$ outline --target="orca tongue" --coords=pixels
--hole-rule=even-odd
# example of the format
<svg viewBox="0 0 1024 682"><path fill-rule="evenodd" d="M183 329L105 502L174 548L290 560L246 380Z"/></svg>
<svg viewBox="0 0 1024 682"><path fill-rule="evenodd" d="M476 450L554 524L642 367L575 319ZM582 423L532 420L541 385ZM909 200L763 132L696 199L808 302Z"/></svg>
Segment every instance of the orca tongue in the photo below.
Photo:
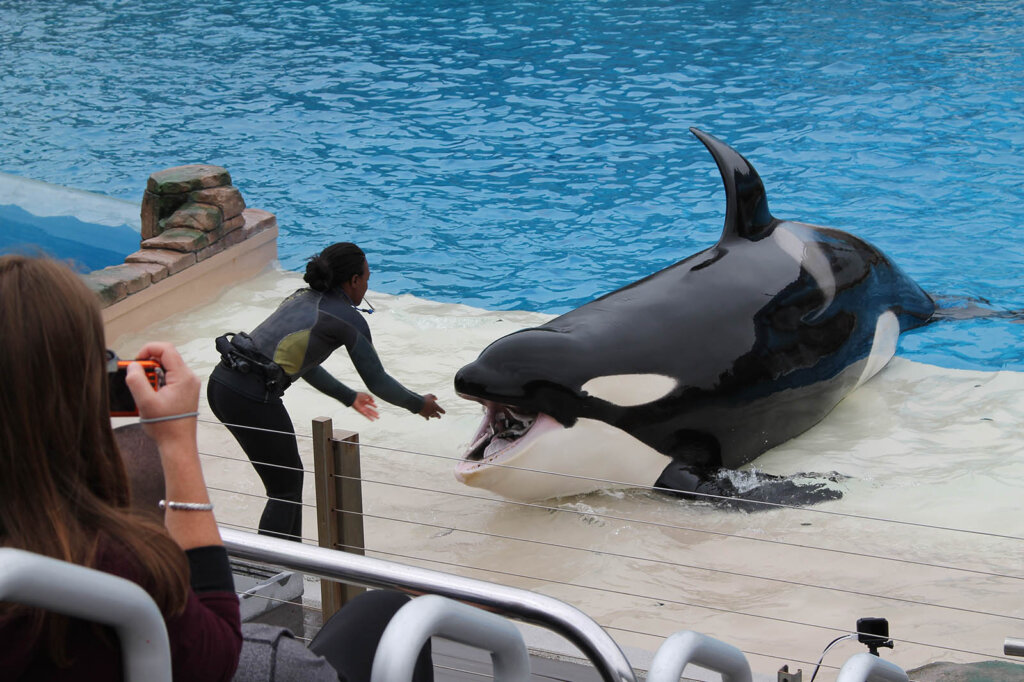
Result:
<svg viewBox="0 0 1024 682"><path fill-rule="evenodd" d="M537 421L538 415L515 412L513 408L492 403L486 405L485 423L478 433L476 439L469 447L463 459L467 461L480 461L487 458L513 444L519 439L527 434Z"/></svg>
<svg viewBox="0 0 1024 682"><path fill-rule="evenodd" d="M497 433L495 440L501 439L509 441L515 440L525 434L532 426L535 420L534 416L525 415L517 413L509 408L504 408L497 418L496 423L496 429Z"/></svg>
<svg viewBox="0 0 1024 682"><path fill-rule="evenodd" d="M495 434L493 421L486 428L482 429L476 441L471 444L468 451L463 458L466 460L481 460L485 455L485 451L492 440Z"/></svg>
<svg viewBox="0 0 1024 682"><path fill-rule="evenodd" d="M489 436L480 439L472 446L469 452L465 455L464 459L469 460L481 460L489 443Z"/></svg>

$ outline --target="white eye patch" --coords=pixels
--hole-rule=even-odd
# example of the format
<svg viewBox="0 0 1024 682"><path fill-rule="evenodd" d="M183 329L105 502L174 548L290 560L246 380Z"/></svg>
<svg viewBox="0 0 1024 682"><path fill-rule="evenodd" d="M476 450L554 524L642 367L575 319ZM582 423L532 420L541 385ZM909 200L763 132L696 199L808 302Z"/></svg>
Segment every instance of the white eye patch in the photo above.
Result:
<svg viewBox="0 0 1024 682"><path fill-rule="evenodd" d="M667 395L675 388L678 383L676 379L662 375L654 374L623 374L598 377L590 380L583 385L582 390L595 397L622 407L631 407L653 402Z"/></svg>

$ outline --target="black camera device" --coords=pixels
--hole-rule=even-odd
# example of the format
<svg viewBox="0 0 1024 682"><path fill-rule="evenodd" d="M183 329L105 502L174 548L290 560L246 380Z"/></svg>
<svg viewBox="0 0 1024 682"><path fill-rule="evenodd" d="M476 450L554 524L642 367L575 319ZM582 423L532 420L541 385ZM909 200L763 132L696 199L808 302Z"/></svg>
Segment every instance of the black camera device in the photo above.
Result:
<svg viewBox="0 0 1024 682"><path fill-rule="evenodd" d="M154 391L165 384L164 370L159 363L149 360L125 361L119 360L114 352L107 350L108 391L110 415L116 417L136 416L139 414L134 398L126 384L126 375L128 366L133 362L138 362L142 367L148 380Z"/></svg>
<svg viewBox="0 0 1024 682"><path fill-rule="evenodd" d="M858 641L868 647L870 653L877 656L879 647L894 648L894 643L889 637L889 625L887 619L874 617L865 617L857 620L857 631Z"/></svg>

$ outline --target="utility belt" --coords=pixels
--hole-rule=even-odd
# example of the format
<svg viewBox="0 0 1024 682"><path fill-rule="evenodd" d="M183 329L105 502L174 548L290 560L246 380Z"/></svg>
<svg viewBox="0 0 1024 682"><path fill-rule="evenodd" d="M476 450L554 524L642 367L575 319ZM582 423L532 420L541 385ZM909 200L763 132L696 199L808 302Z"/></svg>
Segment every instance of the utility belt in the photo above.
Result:
<svg viewBox="0 0 1024 682"><path fill-rule="evenodd" d="M275 398L280 397L291 384L292 380L278 364L260 352L252 338L244 332L229 333L216 338L215 342L217 351L221 354L222 362L226 367L242 374L250 374L262 380L268 393Z"/></svg>

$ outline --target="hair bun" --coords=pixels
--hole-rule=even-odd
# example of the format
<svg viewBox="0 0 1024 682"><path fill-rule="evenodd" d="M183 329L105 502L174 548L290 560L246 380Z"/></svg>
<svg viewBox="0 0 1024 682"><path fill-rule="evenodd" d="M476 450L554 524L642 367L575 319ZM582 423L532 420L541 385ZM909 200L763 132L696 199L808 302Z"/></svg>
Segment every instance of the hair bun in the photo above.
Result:
<svg viewBox="0 0 1024 682"><path fill-rule="evenodd" d="M328 291L331 287L332 281L332 273L322 257L318 255L311 258L306 265L306 271L303 279L312 289L322 292Z"/></svg>

